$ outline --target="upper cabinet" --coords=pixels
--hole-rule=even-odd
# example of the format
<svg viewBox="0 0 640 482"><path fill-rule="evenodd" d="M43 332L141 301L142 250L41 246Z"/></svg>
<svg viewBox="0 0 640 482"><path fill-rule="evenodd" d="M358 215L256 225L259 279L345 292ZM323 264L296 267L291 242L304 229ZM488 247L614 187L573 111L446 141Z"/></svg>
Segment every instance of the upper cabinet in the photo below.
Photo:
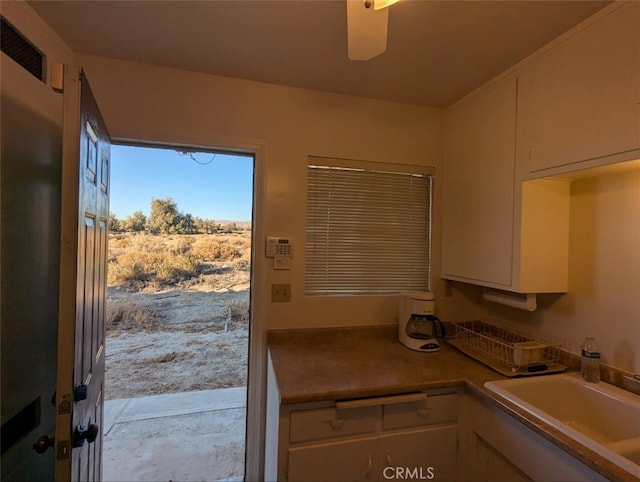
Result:
<svg viewBox="0 0 640 482"><path fill-rule="evenodd" d="M518 78L513 75L491 83L475 95L447 111L447 149L444 179L442 260L441 277L520 293L563 292L567 290L569 207L569 181L544 179L521 182L516 176L516 161L515 157L518 96Z"/></svg>
<svg viewBox="0 0 640 482"><path fill-rule="evenodd" d="M512 231L514 200L514 173L517 81L514 76L491 86L477 96L447 112L447 152L444 178L442 270L443 277L472 282L490 282L505 286L511 285L511 256L513 242Z"/></svg>
<svg viewBox="0 0 640 482"><path fill-rule="evenodd" d="M519 88L518 123L518 162L522 164L524 177L537 177L591 167L640 157L640 2L633 1L615 5L602 11L573 30L566 37L525 62L522 71Z"/></svg>
<svg viewBox="0 0 640 482"><path fill-rule="evenodd" d="M444 177L442 259L441 273L444 278L520 293L565 292L568 285L568 260L570 183L552 176L640 157L640 1L614 3L561 37L446 110L446 151Z"/></svg>

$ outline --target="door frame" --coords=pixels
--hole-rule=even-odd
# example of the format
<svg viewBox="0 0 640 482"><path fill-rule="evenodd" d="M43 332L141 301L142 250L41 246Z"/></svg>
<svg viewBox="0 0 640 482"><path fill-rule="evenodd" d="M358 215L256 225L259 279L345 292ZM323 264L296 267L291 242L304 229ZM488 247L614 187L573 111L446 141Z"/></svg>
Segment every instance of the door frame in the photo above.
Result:
<svg viewBox="0 0 640 482"><path fill-rule="evenodd" d="M59 300L75 300L67 304L60 302L58 308L57 374L56 387L56 417L54 455L55 459L54 478L61 481L71 480L71 432L73 399L72 392L74 371L76 315L75 295L77 287L77 261L78 239L77 235L79 206L78 195L78 187L80 148L78 140L80 136L80 106L81 102L80 81L80 68L70 65L64 65L63 130L61 184L60 241Z"/></svg>
<svg viewBox="0 0 640 482"><path fill-rule="evenodd" d="M74 479L75 464L81 462L77 450L81 445L74 447L74 426L84 425L84 418L91 409L86 404L93 404L94 416L92 425L98 428L97 438L84 445L83 451L99 453L97 461L85 452L87 467L98 466L92 470L95 480L102 480L102 443L104 360L104 303L106 286L108 213L110 165L108 151L110 140L107 128L86 76L81 66L69 63L64 65L61 182L59 276L58 301L56 389L55 396L54 479L64 481ZM90 318L94 327L89 331L93 334L98 327L98 338L88 341L92 348L94 340L101 343L96 353L91 352L90 371L87 376L88 393L77 401L75 389L78 378L78 351L79 323L85 323L85 305L86 300L78 294L79 283L83 281L86 294L87 278L81 279L80 264L88 259L78 250L83 250L87 239L80 235L80 216L84 227L85 207L93 208L88 211L95 216L96 231L100 223L100 210L104 211L104 243L102 252L97 248L101 238L96 237L92 257L98 249L103 259L99 269L99 294L93 291L89 294L92 311ZM83 156L86 148L82 147L89 134L90 124L94 126L96 147L95 184L85 178L86 160ZM95 289L96 274L92 274L90 282ZM103 164L103 151L107 154L105 172ZM103 190L100 184L105 174L107 178ZM87 340L83 337L81 351L85 350ZM97 311L92 303L97 299ZM85 404L75 406L84 399ZM78 418L79 413L82 418L82 423Z"/></svg>
<svg viewBox="0 0 640 482"><path fill-rule="evenodd" d="M153 138L138 139L120 136L111 136L112 144L128 145L142 147L172 148L210 152L220 151L225 153L252 156L254 160L253 175L252 224L250 290L250 309L249 340L245 448L245 480L262 480L264 475L265 422L266 414L267 323L266 316L269 299L266 287L268 282L266 264L260 240L265 239L266 193L265 143L260 141L230 139L213 135L205 142L187 142L183 140Z"/></svg>

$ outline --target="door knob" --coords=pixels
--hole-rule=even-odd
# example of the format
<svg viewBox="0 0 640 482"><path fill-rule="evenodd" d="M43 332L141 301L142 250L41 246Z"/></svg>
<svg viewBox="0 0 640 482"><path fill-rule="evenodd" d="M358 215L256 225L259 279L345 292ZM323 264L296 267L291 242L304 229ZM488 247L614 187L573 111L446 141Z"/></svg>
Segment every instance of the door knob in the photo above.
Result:
<svg viewBox="0 0 640 482"><path fill-rule="evenodd" d="M83 425L78 425L74 430L72 438L73 446L75 448L83 446L85 440L89 443L93 443L96 439L98 435L99 431L98 425L94 424L89 424L87 428Z"/></svg>
<svg viewBox="0 0 640 482"><path fill-rule="evenodd" d="M37 439L36 443L32 446L35 451L39 454L45 453L48 448L54 446L54 438L49 438L46 434Z"/></svg>

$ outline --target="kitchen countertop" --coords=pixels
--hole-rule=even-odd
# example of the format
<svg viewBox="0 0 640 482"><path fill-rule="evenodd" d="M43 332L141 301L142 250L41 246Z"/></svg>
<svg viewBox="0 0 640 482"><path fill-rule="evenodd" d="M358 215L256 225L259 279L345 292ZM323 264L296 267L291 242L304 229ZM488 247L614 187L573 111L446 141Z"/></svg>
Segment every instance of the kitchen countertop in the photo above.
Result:
<svg viewBox="0 0 640 482"><path fill-rule="evenodd" d="M486 381L506 378L480 363L470 363L471 359L444 342L440 351L431 353L416 352L407 348L397 340L397 328L392 327L378 327L273 331L269 333L268 343L278 382L282 404L358 398L385 395L452 386L464 385L467 379L480 387Z"/></svg>
<svg viewBox="0 0 640 482"><path fill-rule="evenodd" d="M430 389L459 386L502 410L605 477L610 480L640 480L547 424L535 418L503 398L484 388L484 382L507 378L459 351L445 342L437 353L423 353L409 350L397 340L397 327L391 326L281 330L270 331L268 337L269 352L278 384L280 403L284 405L320 401L352 399L397 394Z"/></svg>

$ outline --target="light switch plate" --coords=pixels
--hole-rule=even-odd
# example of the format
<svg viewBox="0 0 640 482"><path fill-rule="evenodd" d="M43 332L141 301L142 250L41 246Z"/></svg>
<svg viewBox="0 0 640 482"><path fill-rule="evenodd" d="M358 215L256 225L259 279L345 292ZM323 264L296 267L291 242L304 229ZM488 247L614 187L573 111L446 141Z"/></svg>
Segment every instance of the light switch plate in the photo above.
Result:
<svg viewBox="0 0 640 482"><path fill-rule="evenodd" d="M291 283L286 283L284 284L272 284L272 291L271 302L291 302Z"/></svg>

